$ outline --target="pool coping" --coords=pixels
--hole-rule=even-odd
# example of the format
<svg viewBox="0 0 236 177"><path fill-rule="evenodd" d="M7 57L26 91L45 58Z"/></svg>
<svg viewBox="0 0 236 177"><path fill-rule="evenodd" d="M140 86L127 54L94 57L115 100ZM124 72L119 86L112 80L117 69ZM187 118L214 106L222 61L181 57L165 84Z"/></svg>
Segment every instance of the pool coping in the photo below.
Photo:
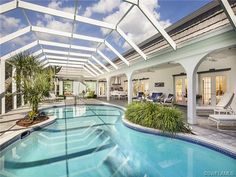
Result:
<svg viewBox="0 0 236 177"><path fill-rule="evenodd" d="M56 120L55 116L49 116L49 120L48 118L47 120L31 126L26 128L25 127L17 126L22 129L18 130L14 130L13 132L6 132L6 134L9 134L3 137L0 138L0 152L4 150L7 147L18 140L21 139L21 134L28 131L31 133L34 131L41 129L55 122Z"/></svg>

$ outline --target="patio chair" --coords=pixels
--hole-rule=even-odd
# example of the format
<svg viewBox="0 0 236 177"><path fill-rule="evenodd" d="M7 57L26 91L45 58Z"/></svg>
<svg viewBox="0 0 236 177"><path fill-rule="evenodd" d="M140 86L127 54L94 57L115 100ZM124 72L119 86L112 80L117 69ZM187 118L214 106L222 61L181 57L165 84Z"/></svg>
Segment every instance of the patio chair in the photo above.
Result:
<svg viewBox="0 0 236 177"><path fill-rule="evenodd" d="M137 96L132 98L134 102L135 101L141 101L143 99L144 93L145 92L139 92L138 91Z"/></svg>
<svg viewBox="0 0 236 177"><path fill-rule="evenodd" d="M153 92L152 95L147 98L147 101L156 102L160 102L163 95L163 93L161 92L159 93Z"/></svg>
<svg viewBox="0 0 236 177"><path fill-rule="evenodd" d="M161 104L166 105L172 105L174 100L174 95L172 94L168 94L168 96L166 98L162 99Z"/></svg>
<svg viewBox="0 0 236 177"><path fill-rule="evenodd" d="M217 128L217 130L224 131L226 130L224 129L222 129L218 126L220 126L220 124L224 122L225 123L227 122L228 124L233 125L233 123L236 123L236 115L234 114L232 115L209 115L208 120L209 122L210 120L216 122Z"/></svg>
<svg viewBox="0 0 236 177"><path fill-rule="evenodd" d="M233 111L230 105L231 105L232 102L234 97L234 93L232 93L226 92L220 100L214 109L214 114L218 113L219 114L223 113L227 114L231 114Z"/></svg>

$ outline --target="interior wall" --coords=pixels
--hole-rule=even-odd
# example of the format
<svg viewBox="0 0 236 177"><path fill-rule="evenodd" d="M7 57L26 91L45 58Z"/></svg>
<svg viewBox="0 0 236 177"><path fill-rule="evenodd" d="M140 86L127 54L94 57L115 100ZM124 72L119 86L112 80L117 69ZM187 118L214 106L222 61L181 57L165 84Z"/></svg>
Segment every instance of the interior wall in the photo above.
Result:
<svg viewBox="0 0 236 177"><path fill-rule="evenodd" d="M86 90L86 86L82 83L78 81L73 81L73 94L76 95L80 95L78 94L82 93L83 89L85 91Z"/></svg>
<svg viewBox="0 0 236 177"><path fill-rule="evenodd" d="M236 56L227 56L227 57L219 59L216 60L218 61L212 62L213 61L208 61L206 60L201 63L198 69L198 73L200 71L205 71L211 69L216 69L231 68L231 70L230 71L226 71L227 81L227 91L230 92L234 92L235 94L235 96L233 101L232 108L233 106L235 111L236 109Z"/></svg>
<svg viewBox="0 0 236 177"><path fill-rule="evenodd" d="M148 78L149 88L148 92L151 94L153 92L161 92L167 95L170 93L174 93L174 86L173 79L173 75L178 74L185 72L184 68L180 65L178 66L160 69L154 71L135 74L133 75L133 79L135 79ZM157 83L158 82L164 82L164 87L155 87L155 83Z"/></svg>

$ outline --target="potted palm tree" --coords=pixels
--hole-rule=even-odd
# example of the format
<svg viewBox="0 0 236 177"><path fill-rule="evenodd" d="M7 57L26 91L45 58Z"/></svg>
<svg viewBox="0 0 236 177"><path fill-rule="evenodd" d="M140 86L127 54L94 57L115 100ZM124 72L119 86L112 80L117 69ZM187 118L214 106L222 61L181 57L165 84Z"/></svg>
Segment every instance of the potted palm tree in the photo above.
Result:
<svg viewBox="0 0 236 177"><path fill-rule="evenodd" d="M49 68L43 69L36 57L26 53L21 53L11 58L10 62L16 69L16 73L17 73L15 77L16 83L19 88L18 90L19 94L23 94L24 96L24 101L29 103L31 109L28 113L26 117L17 122L18 125L28 126L42 121L46 119L47 119L47 117L42 115L38 110L39 104L45 96L47 96L49 92L51 87L51 83L50 80L52 79L53 75L51 68Z"/></svg>

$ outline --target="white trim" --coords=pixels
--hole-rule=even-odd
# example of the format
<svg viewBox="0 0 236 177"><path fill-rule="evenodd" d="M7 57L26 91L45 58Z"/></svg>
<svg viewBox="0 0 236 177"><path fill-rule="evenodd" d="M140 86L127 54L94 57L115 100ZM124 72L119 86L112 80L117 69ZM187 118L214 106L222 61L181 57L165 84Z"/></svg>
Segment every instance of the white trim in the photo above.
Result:
<svg viewBox="0 0 236 177"><path fill-rule="evenodd" d="M14 56L15 55L21 53L19 52L23 52L27 50L36 46L37 44L38 46L38 41L35 41L31 43L20 48L5 55L1 57L1 60L6 60Z"/></svg>
<svg viewBox="0 0 236 177"><path fill-rule="evenodd" d="M100 74L87 64L84 65L91 71L97 75L98 75Z"/></svg>
<svg viewBox="0 0 236 177"><path fill-rule="evenodd" d="M37 51L32 54L33 56L37 56L43 53L43 50L41 49ZM44 54L44 56L45 56L45 55Z"/></svg>
<svg viewBox="0 0 236 177"><path fill-rule="evenodd" d="M140 56L146 60L147 60L147 57L139 47L130 39L129 38L123 31L122 29L117 26L116 30L126 41L126 43L127 41L129 45L135 50L136 50L137 54L138 52Z"/></svg>
<svg viewBox="0 0 236 177"><path fill-rule="evenodd" d="M235 16L234 12L229 3L228 0L219 0L219 1L223 7L224 11L228 18L233 28L236 30L236 14Z"/></svg>
<svg viewBox="0 0 236 177"><path fill-rule="evenodd" d="M89 58L92 56L89 54L80 53L74 52L68 52L56 50L44 49L43 48L44 53L47 53L61 55L67 55L81 57Z"/></svg>
<svg viewBox="0 0 236 177"><path fill-rule="evenodd" d="M42 6L27 2L21 1L18 2L18 7L25 9L34 11L51 15L61 17L67 19L74 20L74 14L72 13L65 12L58 10ZM107 23L102 21L96 20L81 16L77 15L75 16L75 20L81 22L86 23L92 25L99 26L104 28L115 29L115 25Z"/></svg>
<svg viewBox="0 0 236 177"><path fill-rule="evenodd" d="M36 26L32 26L32 31L44 33L55 35L57 35L65 37L71 37L77 39L89 41L95 42L99 42L100 43L104 41L104 40L100 38L87 36L85 35L76 34L72 33L74 34L68 32L64 32L57 30L41 27Z"/></svg>
<svg viewBox="0 0 236 177"><path fill-rule="evenodd" d="M126 64L129 66L130 65L127 59L122 56L109 42L105 40L105 45L114 53Z"/></svg>
<svg viewBox="0 0 236 177"><path fill-rule="evenodd" d="M61 66L69 68L82 68L85 66L81 65L74 65L59 63L48 63L49 65L54 66Z"/></svg>
<svg viewBox="0 0 236 177"><path fill-rule="evenodd" d="M27 33L30 32L30 26L28 26L24 28L10 34L0 38L0 44L2 44L11 40Z"/></svg>
<svg viewBox="0 0 236 177"><path fill-rule="evenodd" d="M149 11L142 3L139 3L138 6L141 11L146 17L150 22L156 29L165 39L175 51L176 49L176 44L164 29L151 13Z"/></svg>
<svg viewBox="0 0 236 177"><path fill-rule="evenodd" d="M15 0L7 3L3 3L5 4L0 5L0 12L1 14L7 12L16 8L17 8L17 1Z"/></svg>
<svg viewBox="0 0 236 177"><path fill-rule="evenodd" d="M118 67L107 57L99 50L97 50L97 53L109 63L116 69L118 69Z"/></svg>
<svg viewBox="0 0 236 177"><path fill-rule="evenodd" d="M51 55L47 55L45 56L49 59L63 60L67 61L68 60L74 61L78 61L87 62L88 59L76 58L67 57L59 56Z"/></svg>
<svg viewBox="0 0 236 177"><path fill-rule="evenodd" d="M91 75L95 77L97 76L84 66L82 67Z"/></svg>
<svg viewBox="0 0 236 177"><path fill-rule="evenodd" d="M91 65L102 74L103 74L105 73L94 64L89 60L88 59L88 63Z"/></svg>
<svg viewBox="0 0 236 177"><path fill-rule="evenodd" d="M101 66L108 72L110 72L110 69L108 68L96 58L94 56L90 57Z"/></svg>
<svg viewBox="0 0 236 177"><path fill-rule="evenodd" d="M69 48L70 46L69 44L54 42L42 40L39 40L39 44L50 46L65 48ZM87 47L74 45L71 45L72 50L73 49L82 50L94 52L96 51L96 48Z"/></svg>
<svg viewBox="0 0 236 177"><path fill-rule="evenodd" d="M83 65L86 63L82 62L77 62L68 60L66 61L61 60L61 61L53 59L48 58L48 62L51 63L63 63L68 64L66 63L71 64L79 65Z"/></svg>

